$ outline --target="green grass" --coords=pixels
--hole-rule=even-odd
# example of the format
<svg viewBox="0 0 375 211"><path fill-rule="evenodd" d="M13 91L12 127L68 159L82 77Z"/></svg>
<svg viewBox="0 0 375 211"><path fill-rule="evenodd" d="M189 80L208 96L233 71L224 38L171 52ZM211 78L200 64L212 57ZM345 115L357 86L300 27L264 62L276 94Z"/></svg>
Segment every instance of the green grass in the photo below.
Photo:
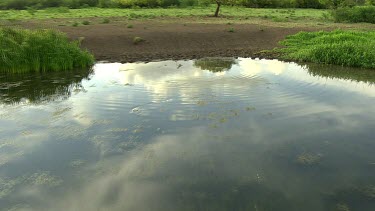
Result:
<svg viewBox="0 0 375 211"><path fill-rule="evenodd" d="M160 17L175 17L206 16L213 15L215 9L214 5L206 7L171 8L165 9L161 8L145 9L128 9L106 8L71 9L68 11L53 10L49 9L36 11L32 14L25 10L15 11L17 10L6 10L0 11L0 19L11 20L43 19L64 18L76 18L105 17L125 17L131 19L146 19ZM220 15L224 17L243 18L255 17L260 18L270 17L272 19L283 19L304 20L308 19L315 20L322 20L324 15L328 10L306 9L284 9L250 8L238 7L222 6Z"/></svg>
<svg viewBox="0 0 375 211"><path fill-rule="evenodd" d="M352 67L371 68L375 68L375 32L362 32L335 30L337 31L327 32L322 31L318 32L301 32L295 35L289 36L279 44L281 44L287 48L282 48L274 49L273 52L280 53L280 57L283 59L292 60L303 62L310 62L324 64L331 64Z"/></svg>
<svg viewBox="0 0 375 211"><path fill-rule="evenodd" d="M65 34L51 30L31 30L7 28L0 28L0 72L13 72L11 73L26 72L57 71L72 70L76 68L86 68L93 64L94 60L93 56L89 52L80 49L80 42L78 41L70 42Z"/></svg>

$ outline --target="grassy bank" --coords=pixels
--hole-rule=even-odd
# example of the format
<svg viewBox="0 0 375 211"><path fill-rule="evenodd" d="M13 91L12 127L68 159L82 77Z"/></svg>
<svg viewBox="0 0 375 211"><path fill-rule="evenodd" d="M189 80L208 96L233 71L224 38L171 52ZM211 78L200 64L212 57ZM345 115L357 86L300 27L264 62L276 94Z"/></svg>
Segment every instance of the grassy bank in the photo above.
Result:
<svg viewBox="0 0 375 211"><path fill-rule="evenodd" d="M204 7L174 8L162 9L164 8L143 9L127 9L105 8L70 9L65 8L65 9L54 8L42 10L32 10L34 11L26 10L0 10L0 19L7 20L45 19L64 18L79 18L102 17L124 17L132 19L145 19L161 17L196 17L213 15L216 8L214 5ZM306 9L266 9L261 8L257 9L251 8L237 7L223 6L220 13L222 16L238 18L247 18L256 17L278 21L299 20L309 19L314 20L326 19L328 15L328 10Z"/></svg>
<svg viewBox="0 0 375 211"><path fill-rule="evenodd" d="M289 36L283 41L280 43L286 47L284 48L273 49L273 53L278 53L282 59L293 60L303 62L310 62L324 64L332 64L351 67L371 68L375 68L375 32L361 32L336 30L331 32L301 32L295 35Z"/></svg>
<svg viewBox="0 0 375 211"><path fill-rule="evenodd" d="M0 72L21 72L44 71L54 71L71 70L75 68L86 68L95 62L92 55L86 51L80 49L80 45L79 41L70 42L65 34L51 30L26 30L22 29L0 28Z"/></svg>

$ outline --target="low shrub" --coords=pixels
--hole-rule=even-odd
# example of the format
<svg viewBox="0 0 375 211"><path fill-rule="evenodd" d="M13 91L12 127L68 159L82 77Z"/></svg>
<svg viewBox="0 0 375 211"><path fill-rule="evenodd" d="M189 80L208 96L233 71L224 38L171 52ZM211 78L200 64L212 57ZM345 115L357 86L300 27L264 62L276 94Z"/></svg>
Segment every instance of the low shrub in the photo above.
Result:
<svg viewBox="0 0 375 211"><path fill-rule="evenodd" d="M104 18L101 22L102 24L106 24L110 23L110 19L106 18Z"/></svg>
<svg viewBox="0 0 375 211"><path fill-rule="evenodd" d="M90 25L90 21L85 20L85 21L82 22L83 25Z"/></svg>
<svg viewBox="0 0 375 211"><path fill-rule="evenodd" d="M139 37L134 37L133 40L133 44L135 44L135 45L145 41L143 38Z"/></svg>
<svg viewBox="0 0 375 211"><path fill-rule="evenodd" d="M93 64L94 58L88 51L80 49L80 42L76 41L70 42L65 34L51 30L31 30L8 28L0 28L0 49L0 72L12 72L55 71L71 70L77 68L86 68Z"/></svg>

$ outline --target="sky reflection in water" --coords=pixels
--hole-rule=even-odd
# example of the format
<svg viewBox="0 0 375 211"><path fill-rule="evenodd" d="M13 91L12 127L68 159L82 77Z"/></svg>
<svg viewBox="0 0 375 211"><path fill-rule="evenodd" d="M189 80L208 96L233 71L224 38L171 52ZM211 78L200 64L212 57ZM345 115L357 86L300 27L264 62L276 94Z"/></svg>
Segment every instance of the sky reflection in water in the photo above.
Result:
<svg viewBox="0 0 375 211"><path fill-rule="evenodd" d="M375 210L375 72L312 65L306 66L276 61L241 59L206 59L194 61L172 61L125 64L97 64L92 71L14 76L0 76L0 210L180 210L307 210Z"/></svg>

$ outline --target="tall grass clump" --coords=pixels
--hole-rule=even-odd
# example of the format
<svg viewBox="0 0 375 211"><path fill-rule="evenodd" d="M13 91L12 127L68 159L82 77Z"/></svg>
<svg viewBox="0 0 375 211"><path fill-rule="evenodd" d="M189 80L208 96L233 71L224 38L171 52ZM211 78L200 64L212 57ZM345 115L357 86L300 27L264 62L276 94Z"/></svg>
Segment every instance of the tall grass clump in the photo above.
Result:
<svg viewBox="0 0 375 211"><path fill-rule="evenodd" d="M92 65L94 61L94 58L88 51L80 49L80 41L69 41L66 35L60 32L49 30L31 30L7 28L0 28L0 72L22 72L55 71L59 71L70 70L78 68L86 68Z"/></svg>
<svg viewBox="0 0 375 211"><path fill-rule="evenodd" d="M353 8L347 7L339 8L331 12L334 19L335 22L346 22L357 23L362 22L371 23L375 23L375 6L359 6L355 7L351 7Z"/></svg>
<svg viewBox="0 0 375 211"><path fill-rule="evenodd" d="M274 50L275 52L280 53L281 58L303 62L311 62L325 64L330 64L353 67L370 68L375 68L375 32L360 32L336 30L337 31L327 32L322 31L318 32L301 32L295 35L288 36L285 40L279 43L283 45L287 48L279 48Z"/></svg>

